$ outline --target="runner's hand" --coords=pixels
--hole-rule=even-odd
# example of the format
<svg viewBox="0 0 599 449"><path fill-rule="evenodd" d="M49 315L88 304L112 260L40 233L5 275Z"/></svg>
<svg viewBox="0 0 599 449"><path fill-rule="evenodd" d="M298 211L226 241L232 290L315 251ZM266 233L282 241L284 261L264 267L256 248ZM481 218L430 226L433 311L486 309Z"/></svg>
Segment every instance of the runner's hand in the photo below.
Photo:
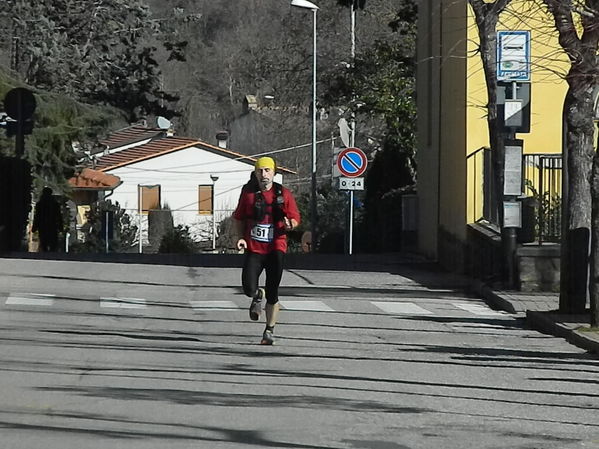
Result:
<svg viewBox="0 0 599 449"><path fill-rule="evenodd" d="M289 231L293 229L293 225L291 221L286 217L284 217L284 222L285 230L288 231Z"/></svg>
<svg viewBox="0 0 599 449"><path fill-rule="evenodd" d="M247 243L245 239L242 238L237 241L237 249L239 250L243 250L247 249Z"/></svg>

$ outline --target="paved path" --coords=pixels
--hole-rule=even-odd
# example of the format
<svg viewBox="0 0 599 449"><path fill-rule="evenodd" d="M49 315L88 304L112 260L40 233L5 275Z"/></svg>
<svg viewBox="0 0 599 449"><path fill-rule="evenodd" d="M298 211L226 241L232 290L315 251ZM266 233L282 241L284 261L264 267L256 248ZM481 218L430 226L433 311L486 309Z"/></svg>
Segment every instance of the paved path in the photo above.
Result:
<svg viewBox="0 0 599 449"><path fill-rule="evenodd" d="M469 281L420 266L391 264L381 271L291 269L285 273L281 297L284 305L275 348L258 345L264 324L248 321L246 298L239 293L239 269L55 262L0 261L0 440L6 448L77 449L283 448L410 449L447 448L540 448L599 447L598 397L599 359L563 340L526 328L523 315L494 310L466 289Z"/></svg>

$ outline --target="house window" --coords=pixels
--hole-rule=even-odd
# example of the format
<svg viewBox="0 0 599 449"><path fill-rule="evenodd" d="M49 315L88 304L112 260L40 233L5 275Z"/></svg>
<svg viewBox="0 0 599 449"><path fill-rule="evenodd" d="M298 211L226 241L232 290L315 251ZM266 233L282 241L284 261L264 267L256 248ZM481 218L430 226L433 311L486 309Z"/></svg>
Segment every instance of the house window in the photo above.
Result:
<svg viewBox="0 0 599 449"><path fill-rule="evenodd" d="M201 215L213 215L213 195L214 197L213 185L199 185L198 188L198 203L199 207L198 212Z"/></svg>
<svg viewBox="0 0 599 449"><path fill-rule="evenodd" d="M147 215L149 211L155 209L159 209L161 204L161 189L160 185L138 185L138 204L139 212L144 215Z"/></svg>

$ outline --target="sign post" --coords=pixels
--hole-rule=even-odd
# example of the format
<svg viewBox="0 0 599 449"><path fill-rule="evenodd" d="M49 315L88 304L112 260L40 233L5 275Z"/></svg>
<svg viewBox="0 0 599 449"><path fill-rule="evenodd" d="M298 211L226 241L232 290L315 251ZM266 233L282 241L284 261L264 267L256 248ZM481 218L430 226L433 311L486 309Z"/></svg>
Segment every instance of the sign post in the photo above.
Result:
<svg viewBox="0 0 599 449"><path fill-rule="evenodd" d="M364 152L360 148L351 147L345 149L340 152L337 158L337 167L342 176L339 179L339 190L349 190L349 237L348 254L352 256L353 250L353 204L354 200L353 195L354 190L364 190L364 178L359 177L366 171L367 165L367 158Z"/></svg>
<svg viewBox="0 0 599 449"><path fill-rule="evenodd" d="M530 122L530 87L529 83L531 79L531 32L527 30L503 30L497 32L497 80L505 95L498 105L501 114L499 126L499 131L503 137L503 171L504 180L502 204L503 223L501 223L502 242L504 253L505 280L510 288L516 288L515 258L517 243L516 229L521 227L522 216L521 205L519 198L522 194L522 157L523 141L516 139L516 132L529 132ZM511 99L507 94L507 88L511 88Z"/></svg>
<svg viewBox="0 0 599 449"><path fill-rule="evenodd" d="M11 120L6 122L7 133L7 137L15 136L15 152L18 158L24 154L24 135L31 134L33 125L32 117L36 108L36 101L32 92L25 88L14 88L5 95L4 102L4 108L6 113Z"/></svg>

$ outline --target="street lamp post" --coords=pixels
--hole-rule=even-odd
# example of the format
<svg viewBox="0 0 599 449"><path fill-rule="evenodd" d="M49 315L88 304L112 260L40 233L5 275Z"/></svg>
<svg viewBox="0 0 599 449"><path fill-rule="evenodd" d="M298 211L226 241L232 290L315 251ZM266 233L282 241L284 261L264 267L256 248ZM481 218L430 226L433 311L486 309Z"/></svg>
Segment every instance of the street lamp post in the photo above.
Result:
<svg viewBox="0 0 599 449"><path fill-rule="evenodd" d="M353 255L353 232L354 210L354 190L349 190L349 219L348 242L348 254ZM356 16L355 9L356 11L355 5L350 6L351 16L350 15L351 22L351 62L353 68L355 65L355 20ZM355 114L352 109L351 116L350 133L350 147L355 147L355 133L356 125ZM352 100L355 100L353 93L352 94Z"/></svg>
<svg viewBox="0 0 599 449"><path fill-rule="evenodd" d="M310 249L314 253L317 240L317 208L316 185L316 84L317 62L317 16L318 6L306 0L291 0L291 6L306 9L310 9L313 13L313 60L312 83L312 141L311 164L311 235L312 243Z"/></svg>
<svg viewBox="0 0 599 449"><path fill-rule="evenodd" d="M216 249L216 221L215 212L216 214L215 205L215 186L216 182L219 178L219 176L210 174L210 177L213 183L212 196L212 250L215 251Z"/></svg>

